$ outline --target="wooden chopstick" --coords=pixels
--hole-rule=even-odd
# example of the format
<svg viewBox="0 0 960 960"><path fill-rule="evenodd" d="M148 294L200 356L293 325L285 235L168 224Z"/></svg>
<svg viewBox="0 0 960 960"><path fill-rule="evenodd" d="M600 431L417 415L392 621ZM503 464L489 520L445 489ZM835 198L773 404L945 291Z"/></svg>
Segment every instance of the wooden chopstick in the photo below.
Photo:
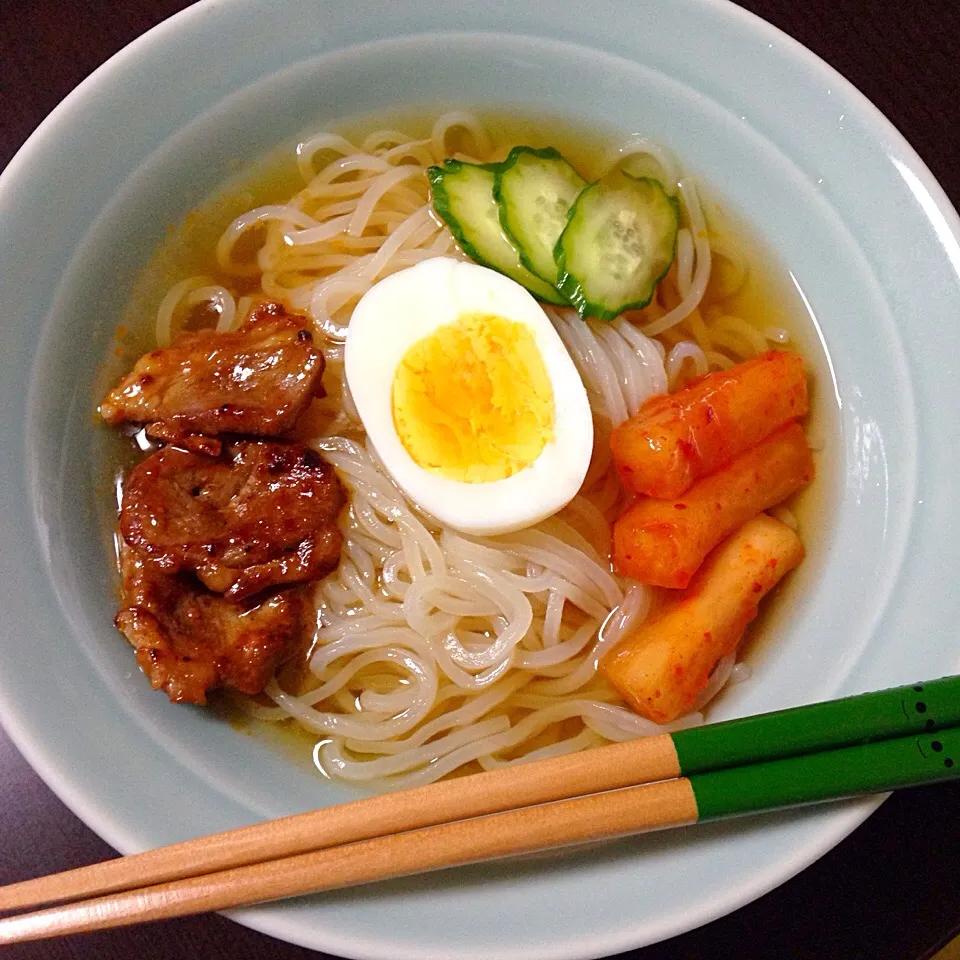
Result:
<svg viewBox="0 0 960 960"><path fill-rule="evenodd" d="M414 829L677 776L680 770L671 736L663 735L602 747L595 750L439 782L418 788L375 796L233 830L57 874L0 887L0 911L16 910L61 900L74 899L150 885L393 834Z"/></svg>
<svg viewBox="0 0 960 960"><path fill-rule="evenodd" d="M709 772L457 821L120 893L0 920L0 945L109 928L280 899L492 859L786 806L916 785L960 776L960 726L943 730Z"/></svg>
<svg viewBox="0 0 960 960"><path fill-rule="evenodd" d="M461 778L257 824L50 876L29 880L0 888L0 911L22 910L48 903L86 898L200 875L477 816L698 773L960 724L960 678L953 677L705 726Z"/></svg>
<svg viewBox="0 0 960 960"><path fill-rule="evenodd" d="M0 920L0 945L126 925L222 909L354 885L576 843L603 839L696 820L696 807L688 780L675 779L618 791L518 809L469 820L453 822L150 887Z"/></svg>

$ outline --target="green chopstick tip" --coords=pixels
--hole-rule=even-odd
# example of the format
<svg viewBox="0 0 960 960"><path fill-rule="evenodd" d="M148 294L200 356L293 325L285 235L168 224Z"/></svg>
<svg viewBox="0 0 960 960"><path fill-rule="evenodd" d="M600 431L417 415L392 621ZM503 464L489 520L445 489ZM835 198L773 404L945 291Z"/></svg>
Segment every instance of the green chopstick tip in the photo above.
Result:
<svg viewBox="0 0 960 960"><path fill-rule="evenodd" d="M915 734L927 733L960 725L960 677L953 676L940 679L679 731L672 735L682 774L686 775Z"/></svg>

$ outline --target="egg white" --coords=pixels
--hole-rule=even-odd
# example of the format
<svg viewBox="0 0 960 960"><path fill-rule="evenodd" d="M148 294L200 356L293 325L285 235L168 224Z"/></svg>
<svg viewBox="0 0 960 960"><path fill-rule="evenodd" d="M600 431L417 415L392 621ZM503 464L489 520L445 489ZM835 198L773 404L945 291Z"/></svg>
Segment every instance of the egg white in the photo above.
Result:
<svg viewBox="0 0 960 960"><path fill-rule="evenodd" d="M345 377L359 415L379 458L401 488L422 509L446 525L466 533L488 536L523 529L557 512L576 495L587 472L593 448L593 422L586 390L575 366L554 327L536 300L520 284L486 267L447 258L434 258L389 276L373 286L356 305L349 324L345 352ZM395 429L391 394L397 368L408 349L443 325L454 322L465 313L489 313L523 324L532 334L554 393L554 436L531 465L504 479L479 483L466 483L438 475L418 465L404 447Z"/></svg>

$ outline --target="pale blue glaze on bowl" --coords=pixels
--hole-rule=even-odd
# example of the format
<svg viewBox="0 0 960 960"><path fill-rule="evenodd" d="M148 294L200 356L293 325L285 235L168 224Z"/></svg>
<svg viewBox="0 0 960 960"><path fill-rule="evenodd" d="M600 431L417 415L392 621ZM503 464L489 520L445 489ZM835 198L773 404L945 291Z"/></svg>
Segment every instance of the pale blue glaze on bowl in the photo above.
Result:
<svg viewBox="0 0 960 960"><path fill-rule="evenodd" d="M954 637L960 606L952 582L960 539L954 480L960 443L956 359L960 354L960 223L941 190L904 140L849 84L796 43L740 9L717 0L468 3L452 0L328 4L317 0L205 0L138 40L80 86L41 126L0 179L0 404L5 455L0 460L0 718L33 765L75 812L119 850L129 852L343 799L350 795L200 710L172 706L148 688L111 623L115 601L95 504L110 492L92 488L104 434L94 424L94 378L133 280L167 229L229 175L235 158L253 158L307 126L366 110L436 101L515 105L647 133L668 145L753 225L791 271L815 315L831 366L819 370L820 389L835 390L840 416L825 477L835 523L816 537L802 590L774 622L777 649L758 665L754 679L726 695L715 717L749 713L956 672L960 661ZM867 800L630 840L557 856L484 866L234 913L236 919L282 938L349 957L424 960L596 957L669 937L737 908L800 870L851 831L877 804Z"/></svg>

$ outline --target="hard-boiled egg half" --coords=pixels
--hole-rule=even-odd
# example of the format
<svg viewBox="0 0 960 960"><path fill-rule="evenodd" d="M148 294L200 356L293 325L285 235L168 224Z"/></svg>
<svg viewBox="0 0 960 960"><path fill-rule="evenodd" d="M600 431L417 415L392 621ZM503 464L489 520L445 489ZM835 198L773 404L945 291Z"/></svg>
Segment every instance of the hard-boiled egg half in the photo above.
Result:
<svg viewBox="0 0 960 960"><path fill-rule="evenodd" d="M522 529L557 512L577 494L588 468L593 445L592 415L583 381L552 324L534 298L516 282L488 268L447 258L433 258L392 275L375 284L356 305L350 321L345 349L345 376L360 418L384 466L410 498L439 521L465 533L490 535Z"/></svg>

